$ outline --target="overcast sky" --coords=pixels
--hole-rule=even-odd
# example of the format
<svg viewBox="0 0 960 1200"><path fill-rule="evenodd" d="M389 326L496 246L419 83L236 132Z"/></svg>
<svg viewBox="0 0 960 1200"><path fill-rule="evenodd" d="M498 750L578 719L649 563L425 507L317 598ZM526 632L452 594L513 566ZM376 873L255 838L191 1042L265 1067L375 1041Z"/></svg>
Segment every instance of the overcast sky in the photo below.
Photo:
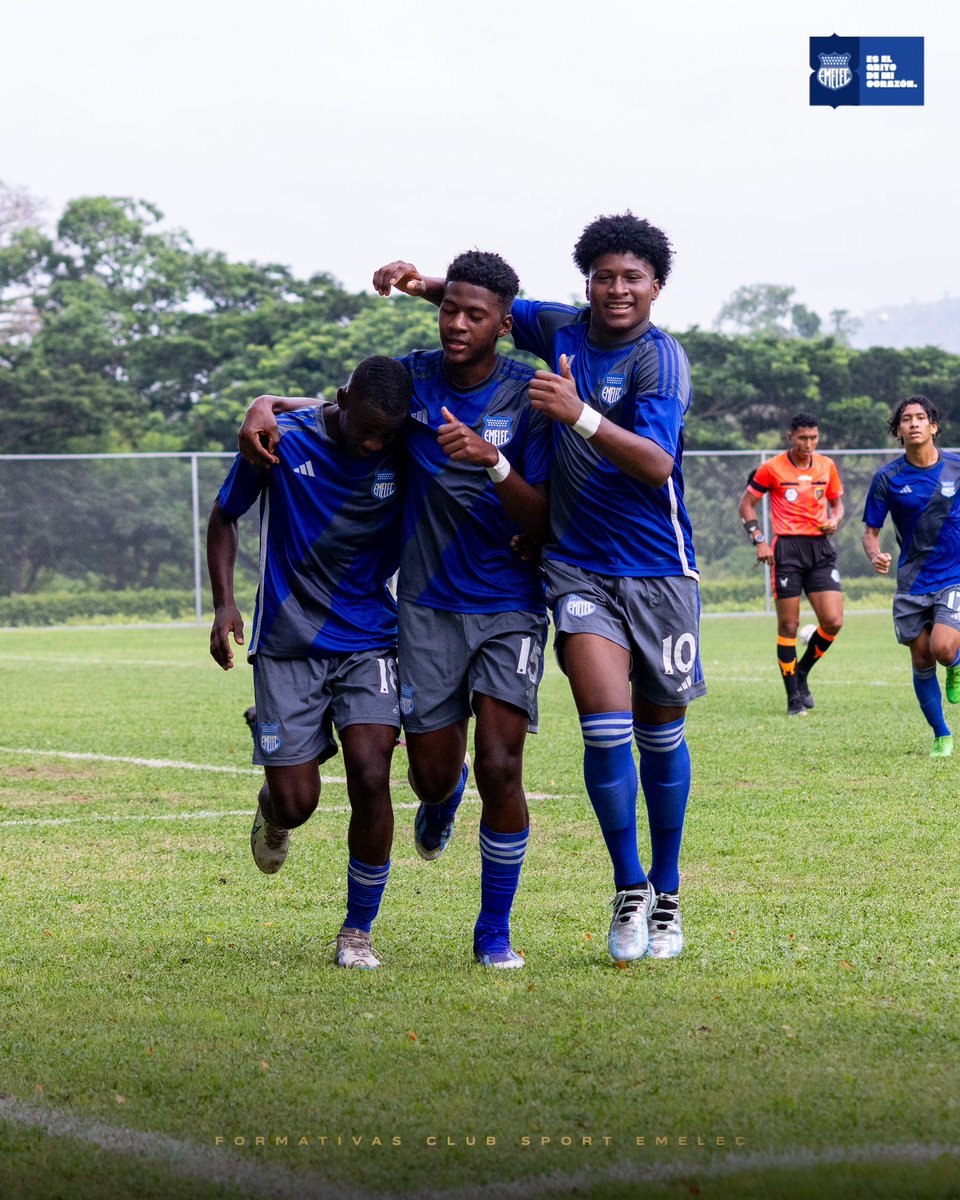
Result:
<svg viewBox="0 0 960 1200"><path fill-rule="evenodd" d="M709 324L737 286L761 281L796 286L797 298L822 314L960 294L958 123L960 119L960 7L945 0L814 0L787 6L763 0L675 0L669 5L623 0L95 0L33 0L5 10L3 30L5 112L0 137L0 179L25 186L45 200L52 220L68 199L85 194L131 195L154 202L201 247L223 250L233 259L284 262L301 274L327 269L353 290L368 287L374 267L399 256L439 274L453 255L468 246L498 250L514 265L529 296L567 300L582 288L569 254L582 226L598 214L631 209L665 228L677 249L674 271L654 315L671 328ZM808 38L832 34L925 37L926 103L922 108L811 108L808 104Z"/></svg>

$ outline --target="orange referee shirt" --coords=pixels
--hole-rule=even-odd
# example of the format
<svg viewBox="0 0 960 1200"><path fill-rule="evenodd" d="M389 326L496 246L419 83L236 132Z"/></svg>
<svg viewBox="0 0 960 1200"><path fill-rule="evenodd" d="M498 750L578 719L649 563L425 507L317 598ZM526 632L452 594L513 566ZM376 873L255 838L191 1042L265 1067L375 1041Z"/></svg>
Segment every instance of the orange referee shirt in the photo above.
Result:
<svg viewBox="0 0 960 1200"><path fill-rule="evenodd" d="M828 503L837 500L844 492L834 461L826 456L814 453L810 467L801 469L792 462L790 451L786 451L762 463L753 473L748 483L748 491L757 499L769 492L773 531L776 536L787 535L817 536L822 535L821 525L829 518Z"/></svg>

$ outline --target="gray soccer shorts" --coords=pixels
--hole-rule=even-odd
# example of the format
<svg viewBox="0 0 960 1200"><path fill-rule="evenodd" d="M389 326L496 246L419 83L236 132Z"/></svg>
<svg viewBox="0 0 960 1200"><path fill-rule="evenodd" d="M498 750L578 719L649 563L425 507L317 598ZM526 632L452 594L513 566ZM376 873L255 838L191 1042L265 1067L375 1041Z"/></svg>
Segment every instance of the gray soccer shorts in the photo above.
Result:
<svg viewBox="0 0 960 1200"><path fill-rule="evenodd" d="M333 735L333 725L340 731L353 724L373 724L400 728L396 658L392 649L338 655L318 660L274 658L258 654L253 657L254 687L257 717L253 763L263 766L297 765L317 759L322 763L337 753L338 747Z"/></svg>
<svg viewBox="0 0 960 1200"><path fill-rule="evenodd" d="M897 639L900 644L909 645L930 625L939 624L955 628L960 627L960 581L958 583L934 593L916 595L897 592L893 600L893 619Z"/></svg>
<svg viewBox="0 0 960 1200"><path fill-rule="evenodd" d="M555 622L557 658L563 668L561 634L594 633L630 651L630 680L636 692L650 702L667 707L683 706L706 692L699 652L700 593L695 579L682 576L643 578L602 576L561 561L545 559L547 594Z"/></svg>
<svg viewBox="0 0 960 1200"><path fill-rule="evenodd" d="M410 733L426 733L448 726L472 715L474 693L484 694L527 712L532 733L537 731L537 691L541 676L548 624L545 614L527 611L468 614L446 612L402 601L399 605L399 637L400 707L404 728Z"/></svg>

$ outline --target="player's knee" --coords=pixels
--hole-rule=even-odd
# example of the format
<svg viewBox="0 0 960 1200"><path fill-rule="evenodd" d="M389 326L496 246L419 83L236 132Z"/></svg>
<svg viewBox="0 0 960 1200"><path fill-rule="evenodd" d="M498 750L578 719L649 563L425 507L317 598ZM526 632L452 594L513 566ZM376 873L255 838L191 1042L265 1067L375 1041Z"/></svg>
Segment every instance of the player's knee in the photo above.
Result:
<svg viewBox="0 0 960 1200"><path fill-rule="evenodd" d="M349 763L347 767L348 785L351 804L355 806L358 804L369 807L385 802L389 806L389 758L375 755L368 758Z"/></svg>
<svg viewBox="0 0 960 1200"><path fill-rule="evenodd" d="M411 761L409 773L409 780L418 799L427 805L440 804L450 796L459 781L462 764L458 764L455 770L446 766L435 762L428 764L415 764Z"/></svg>
<svg viewBox="0 0 960 1200"><path fill-rule="evenodd" d="M320 792L319 779L315 782L292 779L271 782L269 791L270 801L269 805L273 815L272 823L284 828L294 828L304 823L312 814L318 805Z"/></svg>
<svg viewBox="0 0 960 1200"><path fill-rule="evenodd" d="M509 793L521 786L522 772L522 749L501 745L478 756L475 765L475 776L478 788L482 796L495 796Z"/></svg>

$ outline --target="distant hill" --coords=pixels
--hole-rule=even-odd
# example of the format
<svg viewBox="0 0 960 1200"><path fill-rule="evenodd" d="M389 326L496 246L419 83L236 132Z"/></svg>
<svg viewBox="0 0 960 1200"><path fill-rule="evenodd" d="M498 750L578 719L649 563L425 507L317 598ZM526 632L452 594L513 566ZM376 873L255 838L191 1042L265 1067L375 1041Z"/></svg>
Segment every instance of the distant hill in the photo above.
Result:
<svg viewBox="0 0 960 1200"><path fill-rule="evenodd" d="M859 316L860 325L850 338L850 345L858 349L881 346L899 349L911 347L936 346L953 353L960 353L960 297L945 297L938 301L926 303L912 302L905 305L893 305L871 309Z"/></svg>

